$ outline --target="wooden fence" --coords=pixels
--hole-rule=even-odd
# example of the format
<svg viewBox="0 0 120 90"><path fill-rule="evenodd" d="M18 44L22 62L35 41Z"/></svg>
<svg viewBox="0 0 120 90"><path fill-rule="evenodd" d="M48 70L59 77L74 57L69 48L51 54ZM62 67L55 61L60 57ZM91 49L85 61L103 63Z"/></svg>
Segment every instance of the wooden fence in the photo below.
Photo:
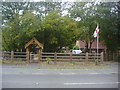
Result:
<svg viewBox="0 0 120 90"><path fill-rule="evenodd" d="M119 61L120 63L120 51L112 53L111 52L105 53L107 54L103 56L106 56L106 59L109 61Z"/></svg>
<svg viewBox="0 0 120 90"><path fill-rule="evenodd" d="M54 61L55 63L58 62L74 62L87 61L85 62L98 60L102 62L103 62L103 52L101 53L96 54L98 53L83 53L79 54L65 53L55 53L57 52L53 53L47 53L43 52L42 55L40 62L41 61L46 61L48 57L51 61ZM10 51L12 52L4 52L2 53L3 61L4 59L9 60L26 60L26 52L16 52ZM33 55L32 57L34 58L34 54L30 54ZM36 53L35 56L37 56Z"/></svg>
<svg viewBox="0 0 120 90"><path fill-rule="evenodd" d="M51 60L55 62L60 62L58 61L63 62L74 62L87 61L85 62L98 60L102 62L103 62L103 53L97 53L99 54L95 53L83 53L79 54L65 53L43 53L42 56L42 61L46 61L46 58L50 58Z"/></svg>
<svg viewBox="0 0 120 90"><path fill-rule="evenodd" d="M26 52L16 52L10 51L12 52L7 52L3 51L2 53L3 61L4 59L9 60L26 60Z"/></svg>

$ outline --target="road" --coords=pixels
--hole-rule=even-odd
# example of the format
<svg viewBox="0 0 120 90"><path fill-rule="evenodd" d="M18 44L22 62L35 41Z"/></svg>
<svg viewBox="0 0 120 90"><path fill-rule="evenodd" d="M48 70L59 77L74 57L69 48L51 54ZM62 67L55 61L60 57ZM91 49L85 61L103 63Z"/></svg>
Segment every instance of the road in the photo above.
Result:
<svg viewBox="0 0 120 90"><path fill-rule="evenodd" d="M114 66L100 67L94 67L90 68L86 67L87 68L71 69L46 69L44 68L40 69L36 67L37 68L21 67L8 67L4 66L2 72L3 70L2 79L2 87L5 88L118 88L118 69L117 65L112 65Z"/></svg>

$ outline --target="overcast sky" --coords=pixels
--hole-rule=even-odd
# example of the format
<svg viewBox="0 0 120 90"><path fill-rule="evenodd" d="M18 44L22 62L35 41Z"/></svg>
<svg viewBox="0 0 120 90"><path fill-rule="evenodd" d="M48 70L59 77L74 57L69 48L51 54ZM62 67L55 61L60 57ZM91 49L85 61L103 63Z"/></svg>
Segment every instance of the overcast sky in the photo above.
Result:
<svg viewBox="0 0 120 90"><path fill-rule="evenodd" d="M42 1L49 2L92 2L90 1L94 2L92 1L96 2L95 1L108 2L118 2L120 0L3 0L1 1L10 2L15 2L28 1L33 1L38 2Z"/></svg>

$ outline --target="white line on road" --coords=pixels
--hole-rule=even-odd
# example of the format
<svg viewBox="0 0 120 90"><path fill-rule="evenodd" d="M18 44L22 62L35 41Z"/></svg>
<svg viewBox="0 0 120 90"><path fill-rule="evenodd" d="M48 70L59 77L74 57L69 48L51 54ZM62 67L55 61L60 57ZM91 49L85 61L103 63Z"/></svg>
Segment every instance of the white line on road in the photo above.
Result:
<svg viewBox="0 0 120 90"><path fill-rule="evenodd" d="M87 73L90 74L103 74L101 73Z"/></svg>
<svg viewBox="0 0 120 90"><path fill-rule="evenodd" d="M64 83L64 85L82 85L95 84L116 84L120 83L120 82L105 82L101 83Z"/></svg>
<svg viewBox="0 0 120 90"><path fill-rule="evenodd" d="M101 73L58 73L61 75L71 75L84 74L93 74L91 75L98 74L103 74Z"/></svg>
<svg viewBox="0 0 120 90"><path fill-rule="evenodd" d="M75 75L77 73L58 73L61 75Z"/></svg>
<svg viewBox="0 0 120 90"><path fill-rule="evenodd" d="M113 74L118 74L118 72L110 72Z"/></svg>
<svg viewBox="0 0 120 90"><path fill-rule="evenodd" d="M102 73L98 73L94 72L96 73L58 73L61 75L71 75L84 74L88 74L93 75L104 74ZM112 73L109 74L117 74L117 72L115 73L116 72Z"/></svg>
<svg viewBox="0 0 120 90"><path fill-rule="evenodd" d="M64 85L78 85L89 84L98 84L96 83L64 83Z"/></svg>
<svg viewBox="0 0 120 90"><path fill-rule="evenodd" d="M45 73L31 73L34 75L45 75Z"/></svg>

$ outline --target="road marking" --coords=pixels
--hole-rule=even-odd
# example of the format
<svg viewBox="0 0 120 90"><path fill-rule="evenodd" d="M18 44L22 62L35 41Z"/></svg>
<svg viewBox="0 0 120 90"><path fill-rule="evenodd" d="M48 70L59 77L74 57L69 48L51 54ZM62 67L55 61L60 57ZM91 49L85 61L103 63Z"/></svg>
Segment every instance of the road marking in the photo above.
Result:
<svg viewBox="0 0 120 90"><path fill-rule="evenodd" d="M45 75L45 73L31 73L34 75Z"/></svg>
<svg viewBox="0 0 120 90"><path fill-rule="evenodd" d="M116 84L120 83L120 82L105 82L101 83L64 83L64 85L82 85L95 84Z"/></svg>
<svg viewBox="0 0 120 90"><path fill-rule="evenodd" d="M71 75L80 74L84 74L84 73L59 73L61 75ZM104 74L102 73L85 73L86 74L96 75L100 74ZM117 72L112 72L114 73L109 73L112 74L117 74Z"/></svg>
<svg viewBox="0 0 120 90"><path fill-rule="evenodd" d="M108 74L119 74L116 72L111 72L109 73L105 73ZM105 74L103 73L87 73L90 74Z"/></svg>
<svg viewBox="0 0 120 90"><path fill-rule="evenodd" d="M38 69L36 70L40 70L42 69Z"/></svg>
<svg viewBox="0 0 120 90"><path fill-rule="evenodd" d="M34 84L39 85L39 83L37 82Z"/></svg>
<svg viewBox="0 0 120 90"><path fill-rule="evenodd" d="M118 72L111 72L111 74L118 74Z"/></svg>
<svg viewBox="0 0 120 90"><path fill-rule="evenodd" d="M101 73L87 73L90 74L103 74Z"/></svg>
<svg viewBox="0 0 120 90"><path fill-rule="evenodd" d="M64 83L64 85L78 85L89 84L98 84L96 83Z"/></svg>
<svg viewBox="0 0 120 90"><path fill-rule="evenodd" d="M77 73L58 73L61 75L75 75Z"/></svg>

